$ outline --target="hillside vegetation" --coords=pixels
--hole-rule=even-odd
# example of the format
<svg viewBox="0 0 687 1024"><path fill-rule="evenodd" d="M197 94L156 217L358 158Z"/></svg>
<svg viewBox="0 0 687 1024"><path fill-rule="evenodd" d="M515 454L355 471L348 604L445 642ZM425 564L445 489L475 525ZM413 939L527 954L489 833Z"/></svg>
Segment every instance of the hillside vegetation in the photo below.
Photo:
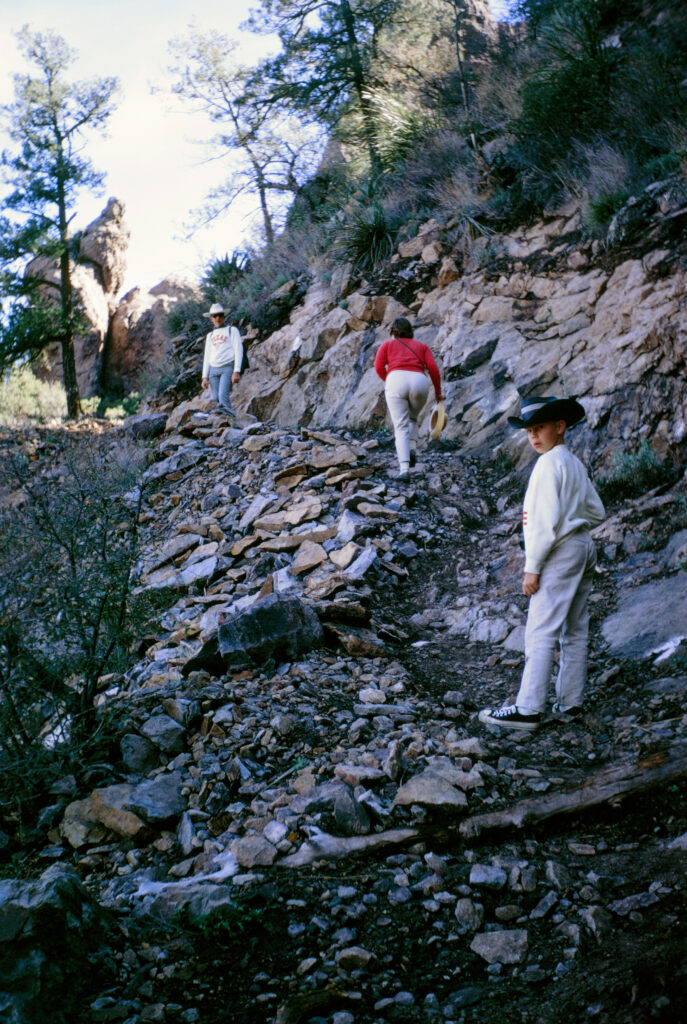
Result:
<svg viewBox="0 0 687 1024"><path fill-rule="evenodd" d="M395 4L367 4L371 8L388 8L366 52L367 106L364 118L354 90L321 117L330 139L324 158L314 175L302 176L281 228L262 244L212 263L202 283L208 298L226 303L244 327L251 323L263 336L282 324L310 281L344 263L361 278L374 278L404 238L413 237L418 225L430 217L449 227L468 253L476 240L526 222L572 197L582 204L586 234L602 238L613 216L626 200L652 182L687 168L687 14L682 3L599 0L557 0L515 3L512 14L527 19L516 24L486 22L484 8L461 2L405 0ZM282 102L297 115L308 98L272 83ZM201 329L193 305L176 311L174 327ZM295 279L299 284L275 296L280 286Z"/></svg>

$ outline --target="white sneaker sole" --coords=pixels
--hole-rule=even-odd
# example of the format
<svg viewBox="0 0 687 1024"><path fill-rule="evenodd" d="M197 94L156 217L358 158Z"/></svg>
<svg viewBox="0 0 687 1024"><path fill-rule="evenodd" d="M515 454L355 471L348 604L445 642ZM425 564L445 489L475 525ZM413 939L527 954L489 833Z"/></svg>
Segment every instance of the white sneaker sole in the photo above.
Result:
<svg viewBox="0 0 687 1024"><path fill-rule="evenodd" d="M536 730L541 722L519 722L512 719L498 718L494 718L490 712L485 709L479 713L478 720L484 724L517 731L526 731L530 732Z"/></svg>

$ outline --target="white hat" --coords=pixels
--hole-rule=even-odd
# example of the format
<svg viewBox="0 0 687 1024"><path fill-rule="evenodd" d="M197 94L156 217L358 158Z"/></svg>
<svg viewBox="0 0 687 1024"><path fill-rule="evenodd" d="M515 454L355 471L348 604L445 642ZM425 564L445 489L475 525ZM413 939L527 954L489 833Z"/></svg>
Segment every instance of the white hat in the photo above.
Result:
<svg viewBox="0 0 687 1024"><path fill-rule="evenodd" d="M210 308L210 310L203 314L206 317L211 317L217 315L224 315L226 311L224 309L221 304L217 303L213 303Z"/></svg>
<svg viewBox="0 0 687 1024"><path fill-rule="evenodd" d="M433 405L430 418L430 435L434 440L438 439L446 424L447 420L443 400Z"/></svg>

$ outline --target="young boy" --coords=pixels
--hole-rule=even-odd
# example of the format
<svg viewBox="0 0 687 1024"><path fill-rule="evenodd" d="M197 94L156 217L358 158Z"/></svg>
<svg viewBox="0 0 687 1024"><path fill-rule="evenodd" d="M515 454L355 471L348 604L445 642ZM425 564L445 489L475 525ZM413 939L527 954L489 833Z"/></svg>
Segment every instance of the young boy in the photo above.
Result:
<svg viewBox="0 0 687 1024"><path fill-rule="evenodd" d="M588 603L596 560L595 547L588 531L605 519L605 511L582 463L565 447L565 430L580 422L586 416L583 407L573 399L538 397L522 401L520 417L509 417L510 426L527 429L528 440L539 456L529 481L524 501L523 524L526 557L522 590L530 598L525 637L525 667L515 704L493 710L487 708L480 712L478 719L484 723L510 729L532 731L539 725L545 706L553 664L556 642L560 641L560 661L553 712L573 717L580 714L586 677L589 616Z"/></svg>

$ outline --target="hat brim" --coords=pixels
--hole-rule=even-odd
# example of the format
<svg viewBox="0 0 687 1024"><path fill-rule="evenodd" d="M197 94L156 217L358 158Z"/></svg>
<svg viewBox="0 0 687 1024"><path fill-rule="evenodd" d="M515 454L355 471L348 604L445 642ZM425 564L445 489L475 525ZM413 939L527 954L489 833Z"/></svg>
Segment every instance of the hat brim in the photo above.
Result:
<svg viewBox="0 0 687 1024"><path fill-rule="evenodd" d="M572 427L584 420L586 414L582 405L574 399L561 399L551 402L533 412L529 417L508 417L507 421L511 427L524 429L547 422L565 421L567 427Z"/></svg>
<svg viewBox="0 0 687 1024"><path fill-rule="evenodd" d="M437 439L440 435L446 425L447 419L443 402L438 402L433 408L430 417L430 435L432 439Z"/></svg>
<svg viewBox="0 0 687 1024"><path fill-rule="evenodd" d="M208 311L203 314L204 318L210 318L210 319L214 316L220 316L218 315L226 316L226 310L218 310L214 312Z"/></svg>

